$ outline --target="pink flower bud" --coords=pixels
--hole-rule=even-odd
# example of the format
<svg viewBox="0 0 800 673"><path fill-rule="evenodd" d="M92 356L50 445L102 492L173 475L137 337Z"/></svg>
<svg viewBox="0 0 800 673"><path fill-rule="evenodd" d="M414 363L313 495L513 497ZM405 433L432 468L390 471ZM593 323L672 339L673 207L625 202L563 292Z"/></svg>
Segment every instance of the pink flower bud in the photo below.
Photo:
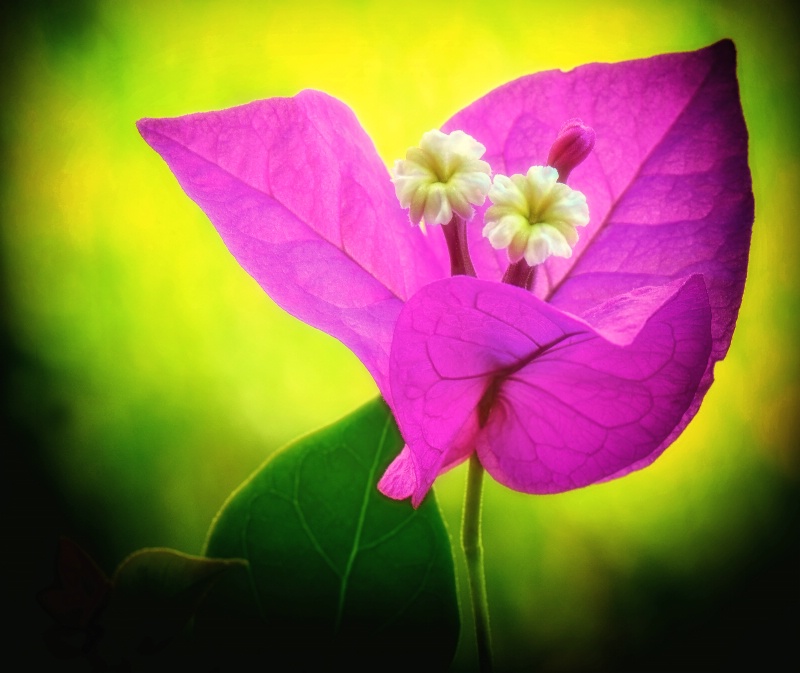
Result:
<svg viewBox="0 0 800 673"><path fill-rule="evenodd" d="M565 183L572 170L587 158L595 145L595 131L578 118L567 120L561 128L556 139L551 148L548 156L547 164L557 169L559 175L558 182Z"/></svg>

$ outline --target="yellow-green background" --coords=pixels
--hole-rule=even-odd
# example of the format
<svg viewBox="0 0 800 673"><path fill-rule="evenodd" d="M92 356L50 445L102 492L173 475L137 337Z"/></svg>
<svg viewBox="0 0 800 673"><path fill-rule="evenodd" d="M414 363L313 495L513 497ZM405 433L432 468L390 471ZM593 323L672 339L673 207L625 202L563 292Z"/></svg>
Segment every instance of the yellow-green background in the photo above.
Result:
<svg viewBox="0 0 800 673"><path fill-rule="evenodd" d="M325 90L350 105L388 163L470 101L508 80L535 71L699 48L727 36L737 41L743 107L750 131L756 214L748 284L732 347L696 420L655 465L626 479L558 496L532 497L487 484L484 505L488 588L498 664L501 670L725 670L732 662L787 653L798 624L789 607L798 600L797 556L798 323L799 159L798 51L793 14L782 3L718 2L416 2L210 2L39 2L4 10L2 42L2 306L4 505L6 577L20 632L12 637L33 662L46 661L39 635L48 622L33 601L34 592L49 581L57 534L71 535L108 570L138 547L162 545L199 553L207 526L228 492L283 443L344 415L377 393L368 374L343 345L281 312L234 262L209 223L135 131L136 119L215 109L310 88ZM461 467L439 480L435 489L451 532L456 538L465 473ZM454 669L469 670L474 652L467 620Z"/></svg>

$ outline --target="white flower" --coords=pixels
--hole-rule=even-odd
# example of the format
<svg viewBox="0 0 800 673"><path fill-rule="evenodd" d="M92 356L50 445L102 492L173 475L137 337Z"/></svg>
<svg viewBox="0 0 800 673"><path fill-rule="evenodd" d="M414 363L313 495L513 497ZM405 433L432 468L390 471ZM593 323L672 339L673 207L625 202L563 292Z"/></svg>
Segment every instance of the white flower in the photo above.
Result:
<svg viewBox="0 0 800 673"><path fill-rule="evenodd" d="M507 248L510 262L516 262L524 257L529 267L540 264L552 255L569 258L578 239L577 227L586 225L589 221L589 213L585 195L559 182L557 169L547 166L532 166L525 175L516 174L511 176L496 175L488 196L493 205L488 208L485 215L483 234L495 249Z"/></svg>
<svg viewBox="0 0 800 673"><path fill-rule="evenodd" d="M399 160L395 163L393 181L398 199L403 208L410 208L410 220L417 225L424 219L425 224L448 224L455 213L466 221L474 215L471 205L483 205L491 184L491 169L487 162L480 160L486 148L470 136L459 130L446 135L436 129L423 134L419 147L409 148L405 160Z"/></svg>

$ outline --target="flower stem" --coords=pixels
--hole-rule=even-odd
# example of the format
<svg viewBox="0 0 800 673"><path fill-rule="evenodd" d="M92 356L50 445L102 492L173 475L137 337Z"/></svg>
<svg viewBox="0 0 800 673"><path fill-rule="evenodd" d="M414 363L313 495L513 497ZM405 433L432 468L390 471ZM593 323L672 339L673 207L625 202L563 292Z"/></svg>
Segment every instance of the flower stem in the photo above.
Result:
<svg viewBox="0 0 800 673"><path fill-rule="evenodd" d="M465 555L474 621L480 673L488 673L492 670L489 620L481 535L481 504L484 469L474 451L470 458L462 522L462 546Z"/></svg>
<svg viewBox="0 0 800 673"><path fill-rule="evenodd" d="M466 223L460 216L454 214L450 222L442 227L450 256L451 262L451 276L462 275L476 277L476 273L470 256L467 238Z"/></svg>
<svg viewBox="0 0 800 673"><path fill-rule="evenodd" d="M502 279L502 282L518 286L528 290L532 289L534 283L536 268L528 265L524 258L516 262L509 265Z"/></svg>

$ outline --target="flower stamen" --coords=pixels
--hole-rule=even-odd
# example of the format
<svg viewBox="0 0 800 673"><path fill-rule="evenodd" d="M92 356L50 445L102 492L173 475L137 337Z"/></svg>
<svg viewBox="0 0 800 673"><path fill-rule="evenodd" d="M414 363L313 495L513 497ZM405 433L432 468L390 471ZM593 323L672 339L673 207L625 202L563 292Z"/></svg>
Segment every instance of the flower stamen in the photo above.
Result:
<svg viewBox="0 0 800 673"><path fill-rule="evenodd" d="M455 214L467 221L475 214L471 205L483 205L491 184L491 169L488 163L480 159L486 150L484 146L462 131L454 131L448 135L436 129L423 134L419 147L409 148L405 160L399 160L395 163L392 180L394 184L397 197L402 207L410 209L410 220L419 226L423 220L426 225L450 223Z"/></svg>
<svg viewBox="0 0 800 673"><path fill-rule="evenodd" d="M542 263L552 255L569 259L578 240L577 227L589 224L589 213L585 195L558 181L560 175L555 168L548 166L532 166L525 175L517 174L510 176L496 175L488 196L493 205L486 210L483 234L495 249L507 248L509 261L515 263L523 259L531 267Z"/></svg>
<svg viewBox="0 0 800 673"><path fill-rule="evenodd" d="M483 205L491 184L491 169L488 163L480 159L486 148L470 136L459 130L446 134L435 129L424 134L419 147L412 147L407 151L406 158L395 163L392 179L398 200L403 208L409 208L411 221L424 229L425 225L442 224L451 260L451 275L476 275L469 254L466 235L466 223L474 214L473 205Z"/></svg>

